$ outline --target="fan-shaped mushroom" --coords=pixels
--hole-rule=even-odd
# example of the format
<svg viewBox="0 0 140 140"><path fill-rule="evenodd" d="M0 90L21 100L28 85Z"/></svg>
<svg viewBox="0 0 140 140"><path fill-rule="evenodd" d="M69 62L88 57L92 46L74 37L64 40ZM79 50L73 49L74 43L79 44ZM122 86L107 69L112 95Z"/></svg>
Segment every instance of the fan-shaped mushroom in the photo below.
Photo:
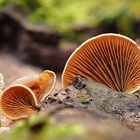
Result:
<svg viewBox="0 0 140 140"><path fill-rule="evenodd" d="M15 119L24 118L35 112L39 111L38 110L36 106L37 106L37 101L35 96L31 89L23 85L17 84L10 86L6 89L3 92L1 96L0 105L1 110L3 114L7 116L8 118Z"/></svg>
<svg viewBox="0 0 140 140"><path fill-rule="evenodd" d="M86 78L94 80L97 82L101 83L113 89L113 90L120 91L128 93L132 93L140 88L140 49L138 45L132 40L122 35L116 34L104 34L90 39L85 42L78 48L74 51L68 60L65 66L62 77L62 82L63 86L66 86L71 84L71 82L76 75L80 75Z"/></svg>
<svg viewBox="0 0 140 140"><path fill-rule="evenodd" d="M26 77L18 79L12 83L15 84L21 84L25 85L31 89L35 94L36 97L38 101L40 101L44 100L45 97L49 95L49 94L52 90L54 87L56 80L56 76L54 72L47 70L46 70L42 73L37 75L31 76Z"/></svg>
<svg viewBox="0 0 140 140"><path fill-rule="evenodd" d="M23 118L29 116L29 115L38 111L38 107L37 106L40 101L44 100L44 99L52 90L55 84L56 78L56 76L54 72L47 70L45 71L39 75L31 76L18 79L10 86L3 91L1 95L0 102L0 108L3 114L7 116L8 118L15 119Z"/></svg>

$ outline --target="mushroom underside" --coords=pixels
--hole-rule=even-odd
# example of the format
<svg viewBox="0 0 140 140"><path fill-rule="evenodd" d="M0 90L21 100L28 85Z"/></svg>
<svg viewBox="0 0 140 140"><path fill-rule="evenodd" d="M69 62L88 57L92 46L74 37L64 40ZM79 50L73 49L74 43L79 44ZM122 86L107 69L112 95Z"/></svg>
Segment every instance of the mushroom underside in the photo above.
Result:
<svg viewBox="0 0 140 140"><path fill-rule="evenodd" d="M116 91L122 92L131 93L139 89L140 85L140 50L137 44L133 41L130 39L124 36L116 34L104 34L91 39L82 44L70 57L66 64L62 77L62 82L63 86L67 86L70 85L72 80L78 75L82 76L89 79L95 80L95 81L105 85Z"/></svg>

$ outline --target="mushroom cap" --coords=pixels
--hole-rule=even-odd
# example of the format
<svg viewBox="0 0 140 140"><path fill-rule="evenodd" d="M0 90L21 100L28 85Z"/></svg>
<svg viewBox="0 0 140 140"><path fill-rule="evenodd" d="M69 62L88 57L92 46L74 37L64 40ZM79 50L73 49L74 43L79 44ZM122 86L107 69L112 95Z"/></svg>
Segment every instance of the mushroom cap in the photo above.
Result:
<svg viewBox="0 0 140 140"><path fill-rule="evenodd" d="M18 79L12 83L15 84L22 84L30 88L34 93L38 101L41 101L48 96L53 89L56 82L56 76L54 72L47 70L46 70L40 74L34 75L35 76L30 76Z"/></svg>
<svg viewBox="0 0 140 140"><path fill-rule="evenodd" d="M34 113L38 111L36 105L37 107L37 101L35 96L33 92L27 87L23 85L17 84L10 86L4 90L1 96L0 103L0 108L2 113L6 116L11 119L16 119L25 118Z"/></svg>
<svg viewBox="0 0 140 140"><path fill-rule="evenodd" d="M112 34L107 33L109 34L103 34L92 38L83 43L81 46L74 51L68 60L65 66L62 76L62 84L63 86L67 86L71 84L72 80L78 75L82 76L88 79L94 80L97 82L105 85L116 91L130 93L132 93L140 88L140 49L138 45L132 40L125 36L117 34Z"/></svg>

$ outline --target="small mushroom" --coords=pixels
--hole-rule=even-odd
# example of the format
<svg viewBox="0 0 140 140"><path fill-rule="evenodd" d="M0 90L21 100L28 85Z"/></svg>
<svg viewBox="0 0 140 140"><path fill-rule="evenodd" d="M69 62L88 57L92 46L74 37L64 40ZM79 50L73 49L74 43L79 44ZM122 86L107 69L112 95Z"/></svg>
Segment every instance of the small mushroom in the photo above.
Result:
<svg viewBox="0 0 140 140"><path fill-rule="evenodd" d="M38 101L42 101L43 100L48 96L53 89L56 81L56 76L54 72L47 70L46 70L42 73L37 75L31 76L26 77L18 79L12 83L15 84L22 84L30 88L34 93Z"/></svg>
<svg viewBox="0 0 140 140"><path fill-rule="evenodd" d="M4 86L4 83L3 76L0 72L0 90L2 90Z"/></svg>
<svg viewBox="0 0 140 140"><path fill-rule="evenodd" d="M27 87L23 85L17 84L10 86L4 90L1 96L0 103L0 108L2 113L9 118L14 120L16 119L25 118L32 114L33 113L38 112L37 105L37 100L32 90Z"/></svg>
<svg viewBox="0 0 140 140"><path fill-rule="evenodd" d="M53 88L55 84L56 78L56 76L54 72L47 70L45 71L39 75L31 76L18 79L11 85L4 90L1 95L0 102L0 109L3 114L9 118L13 120L24 118L29 116L30 115L39 111L38 104L38 103L42 101L49 95Z"/></svg>
<svg viewBox="0 0 140 140"><path fill-rule="evenodd" d="M125 36L117 34L103 34L96 37L94 37L90 39L85 42L78 48L74 51L68 60L65 66L62 76L62 84L63 86L67 86L71 84L72 80L78 75L82 76L88 79L94 80L99 83L103 84L118 92L132 93L140 88L140 49L138 45L132 40Z"/></svg>

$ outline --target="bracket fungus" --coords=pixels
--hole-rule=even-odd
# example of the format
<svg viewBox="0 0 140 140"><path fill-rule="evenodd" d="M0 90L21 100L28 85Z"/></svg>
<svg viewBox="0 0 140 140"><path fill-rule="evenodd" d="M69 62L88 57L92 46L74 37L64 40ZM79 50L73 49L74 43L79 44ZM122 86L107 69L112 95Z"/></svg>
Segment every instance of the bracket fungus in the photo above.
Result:
<svg viewBox="0 0 140 140"><path fill-rule="evenodd" d="M39 111L38 104L40 102L44 100L50 93L54 87L56 79L56 76L54 72L47 70L45 71L39 75L31 76L18 79L11 85L5 89L2 93L0 101L0 108L2 113L9 118L14 120L16 119L25 118L32 114L37 112Z"/></svg>
<svg viewBox="0 0 140 140"><path fill-rule="evenodd" d="M139 47L134 41L127 37L122 35L110 33L106 33L108 34L103 34L92 38L83 43L81 46L74 51L68 60L65 66L62 76L62 86L66 86L70 85L72 80L78 75L85 77L85 78L93 80L97 82L105 85L116 91L121 92L128 93L132 93L140 88L140 49Z"/></svg>

